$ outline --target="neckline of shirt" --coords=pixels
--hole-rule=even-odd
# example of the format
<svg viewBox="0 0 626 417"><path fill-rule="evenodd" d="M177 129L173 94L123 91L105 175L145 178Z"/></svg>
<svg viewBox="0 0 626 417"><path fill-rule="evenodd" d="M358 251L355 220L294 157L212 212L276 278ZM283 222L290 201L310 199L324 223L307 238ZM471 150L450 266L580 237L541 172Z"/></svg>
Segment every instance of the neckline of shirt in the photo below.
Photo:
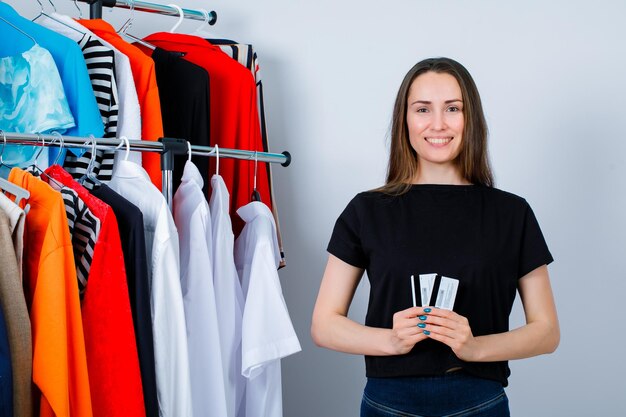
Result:
<svg viewBox="0 0 626 417"><path fill-rule="evenodd" d="M452 190L466 190L471 189L478 188L478 186L474 184L440 184L428 183L426 184L411 184L411 190L428 189Z"/></svg>

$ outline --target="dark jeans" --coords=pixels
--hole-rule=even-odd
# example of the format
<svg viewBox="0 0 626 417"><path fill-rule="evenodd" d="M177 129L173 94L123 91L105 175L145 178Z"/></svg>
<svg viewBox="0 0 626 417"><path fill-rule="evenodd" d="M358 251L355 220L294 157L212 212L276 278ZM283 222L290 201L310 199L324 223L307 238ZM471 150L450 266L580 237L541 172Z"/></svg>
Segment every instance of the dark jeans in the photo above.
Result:
<svg viewBox="0 0 626 417"><path fill-rule="evenodd" d="M485 417L510 417L507 397L502 386L499 382L474 377L462 371L456 371L442 376L426 377L380 378L368 378L361 405L361 417L464 417L468 416Z"/></svg>

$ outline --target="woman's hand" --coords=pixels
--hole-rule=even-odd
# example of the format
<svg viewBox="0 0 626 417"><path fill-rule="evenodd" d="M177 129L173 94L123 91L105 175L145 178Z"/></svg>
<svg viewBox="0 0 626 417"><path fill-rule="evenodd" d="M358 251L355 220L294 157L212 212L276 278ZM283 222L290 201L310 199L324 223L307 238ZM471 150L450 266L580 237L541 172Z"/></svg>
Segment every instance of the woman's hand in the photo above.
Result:
<svg viewBox="0 0 626 417"><path fill-rule="evenodd" d="M393 327L391 332L390 341L393 354L399 355L408 353L413 348L415 344L427 338L423 332L423 328L417 325L422 322L419 317L426 318L424 308L420 307L411 307L411 308L397 312L393 315Z"/></svg>
<svg viewBox="0 0 626 417"><path fill-rule="evenodd" d="M443 343L451 348L457 357L465 361L479 361L479 343L473 335L467 318L458 314L453 311L431 307L429 312L426 312L426 320L421 321L426 325L424 328L424 334L428 337Z"/></svg>

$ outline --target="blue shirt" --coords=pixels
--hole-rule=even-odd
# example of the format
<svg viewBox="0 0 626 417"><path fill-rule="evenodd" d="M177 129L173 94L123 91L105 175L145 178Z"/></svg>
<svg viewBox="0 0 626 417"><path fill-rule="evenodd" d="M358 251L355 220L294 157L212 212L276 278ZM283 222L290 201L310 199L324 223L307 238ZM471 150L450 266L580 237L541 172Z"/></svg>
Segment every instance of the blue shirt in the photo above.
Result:
<svg viewBox="0 0 626 417"><path fill-rule="evenodd" d="M42 47L48 50L52 56L59 71L69 106L75 121L76 126L67 130L65 134L71 136L82 136L86 137L92 134L97 138L103 137L104 129L93 89L91 85L84 58L80 48L75 42L19 15L11 6L4 2L0 2L0 16L31 36ZM0 20L0 56L11 56L20 54L33 47L33 42L30 38L4 22Z"/></svg>

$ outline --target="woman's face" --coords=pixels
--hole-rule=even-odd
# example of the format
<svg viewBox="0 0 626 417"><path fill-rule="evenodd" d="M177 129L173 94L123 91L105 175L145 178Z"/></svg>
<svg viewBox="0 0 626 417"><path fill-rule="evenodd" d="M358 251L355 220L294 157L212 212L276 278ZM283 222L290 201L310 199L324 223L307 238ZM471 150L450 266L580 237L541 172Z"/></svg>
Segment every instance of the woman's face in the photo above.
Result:
<svg viewBox="0 0 626 417"><path fill-rule="evenodd" d="M410 142L418 157L418 162L424 167L429 164L436 164L440 165L453 164L461 150L463 137L464 121L462 96L460 87L456 79L452 75L444 73L426 72L415 79L410 86L407 103L407 122Z"/></svg>

